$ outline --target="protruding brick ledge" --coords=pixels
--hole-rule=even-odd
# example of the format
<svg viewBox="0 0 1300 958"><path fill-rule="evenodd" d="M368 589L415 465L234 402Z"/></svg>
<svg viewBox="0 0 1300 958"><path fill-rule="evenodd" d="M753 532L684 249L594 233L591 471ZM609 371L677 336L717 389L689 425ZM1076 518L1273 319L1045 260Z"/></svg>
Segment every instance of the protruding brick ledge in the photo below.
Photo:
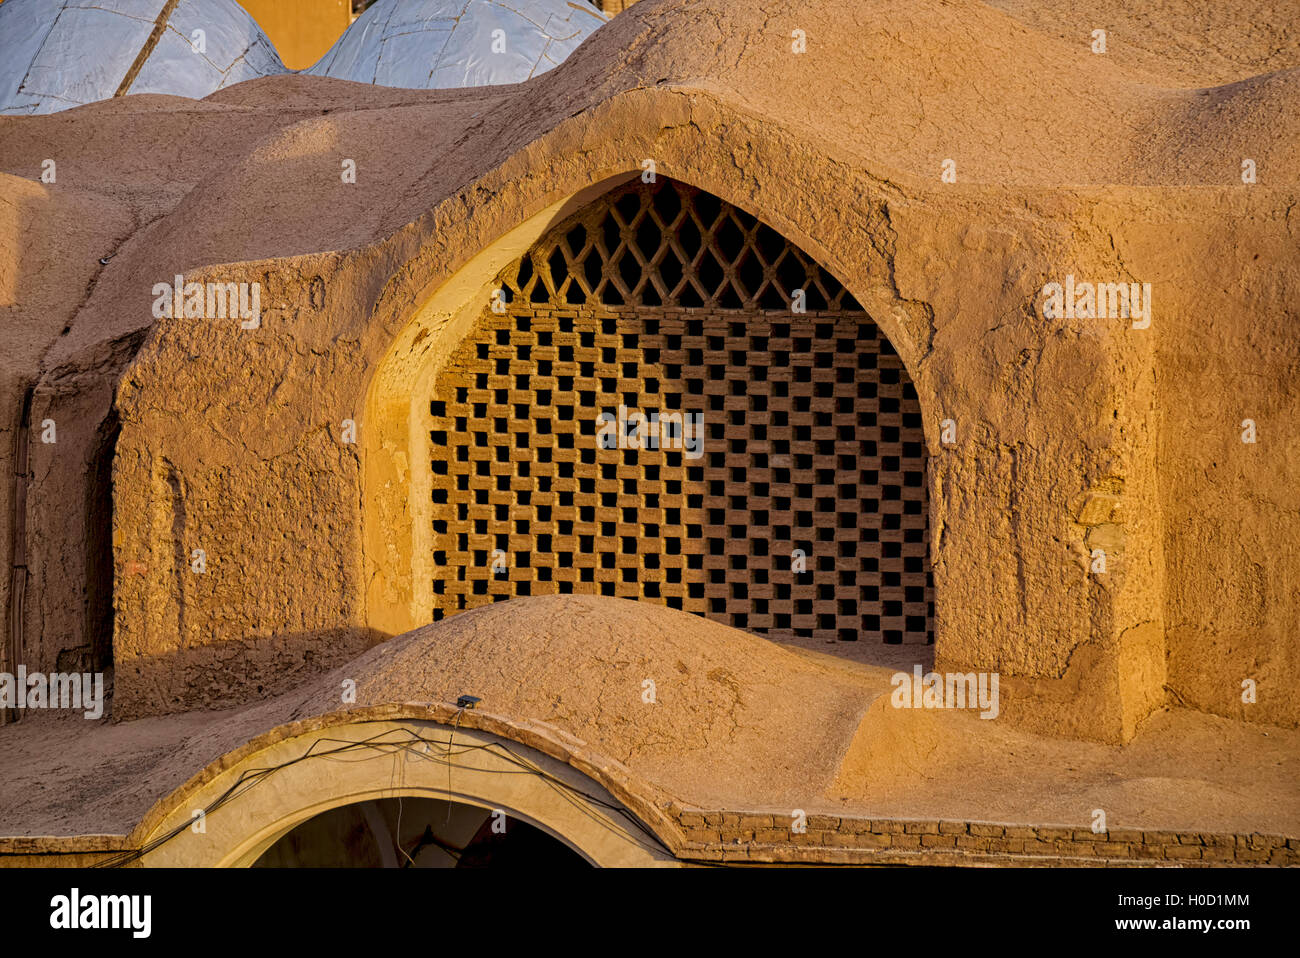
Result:
<svg viewBox="0 0 1300 958"><path fill-rule="evenodd" d="M791 833L789 815L709 811L668 804L660 808L679 825L684 841L676 853L682 860L734 864L959 865L1224 866L1300 866L1300 839L1255 833L1247 835L1118 829L1096 835L1089 829L1061 826L1028 826L981 822L852 818L809 815L805 834ZM127 836L82 836L67 838L0 838L0 867L90 866L130 846Z"/></svg>
<svg viewBox="0 0 1300 958"><path fill-rule="evenodd" d="M25 867L91 867L130 848L129 837L121 835L85 835L60 837L0 837L0 868Z"/></svg>
<svg viewBox="0 0 1300 958"><path fill-rule="evenodd" d="M1093 865L1104 866L1142 865L1197 866L1230 865L1300 866L1300 839L1259 833L1243 834L1115 829L1097 834L1087 827L930 820L869 819L808 814L805 833L793 833L791 815L714 811L681 807L672 802L664 810L680 826L685 845L678 854L685 859L733 863L939 864Z"/></svg>

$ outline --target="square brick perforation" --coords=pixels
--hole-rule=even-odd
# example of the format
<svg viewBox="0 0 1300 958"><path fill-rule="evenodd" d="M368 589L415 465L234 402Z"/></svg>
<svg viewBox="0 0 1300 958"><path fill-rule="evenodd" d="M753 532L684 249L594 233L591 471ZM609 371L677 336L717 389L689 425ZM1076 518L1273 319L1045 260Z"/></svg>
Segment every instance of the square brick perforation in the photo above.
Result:
<svg viewBox="0 0 1300 958"><path fill-rule="evenodd" d="M919 405L898 357L865 313L840 311L797 314L744 310L514 304L505 315L487 311L439 376L431 406L436 618L514 596L563 593L598 594L656 602L776 638L867 639L892 643L933 641L924 450ZM600 449L598 415L621 406L633 411L702 413L704 454L695 460L676 449ZM793 551L805 553L806 572L792 571Z"/></svg>

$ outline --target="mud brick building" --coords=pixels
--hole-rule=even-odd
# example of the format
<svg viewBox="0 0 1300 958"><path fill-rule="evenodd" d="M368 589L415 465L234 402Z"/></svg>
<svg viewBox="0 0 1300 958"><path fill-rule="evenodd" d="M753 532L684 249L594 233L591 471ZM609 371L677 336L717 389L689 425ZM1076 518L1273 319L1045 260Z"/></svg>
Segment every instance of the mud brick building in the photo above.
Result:
<svg viewBox="0 0 1300 958"><path fill-rule="evenodd" d="M0 708L0 863L464 864L520 857L626 865L747 861L1293 864L1298 853L1300 480L1297 216L1300 77L1294 23L1260 0L1227 22L1198 3L1163 0L1137 14L1118 2L649 0L624 4L376 1L309 69L288 70L257 23L234 3L5 3L0 4L0 588L0 674L98 673L112 690L102 721L58 709ZM896 697L913 673L998 680L996 710ZM698 447L600 441L618 411L698 423ZM1068 314L1045 308L1047 289L1139 290L1145 321L1081 298ZM257 290L243 313L209 311L206 291ZM516 843L491 829L494 808L521 824ZM1094 23L1107 23L1107 53L1092 50ZM202 60L185 38L208 29Z"/></svg>

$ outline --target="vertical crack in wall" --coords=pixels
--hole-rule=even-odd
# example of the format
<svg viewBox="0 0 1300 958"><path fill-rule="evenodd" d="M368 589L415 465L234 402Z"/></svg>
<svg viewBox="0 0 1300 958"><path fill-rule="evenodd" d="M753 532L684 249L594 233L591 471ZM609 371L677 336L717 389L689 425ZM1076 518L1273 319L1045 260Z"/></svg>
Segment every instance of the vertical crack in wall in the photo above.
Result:
<svg viewBox="0 0 1300 958"><path fill-rule="evenodd" d="M185 540L186 524L185 493L180 475L174 466L168 461L166 479L171 518L171 541L175 558L173 565L175 584L173 593L176 598L176 636L183 644L185 635L185 618L187 597L185 588L188 559Z"/></svg>
<svg viewBox="0 0 1300 958"><path fill-rule="evenodd" d="M24 392L20 422L15 441L15 472L13 482L13 503L11 580L9 618L5 645L4 670L14 672L24 653L25 596L27 576L26 533L26 502L28 481L28 447L33 388L29 386ZM21 714L18 709L0 709L0 725L16 722Z"/></svg>
<svg viewBox="0 0 1300 958"><path fill-rule="evenodd" d="M184 500L185 492L183 480L178 470L167 458L161 457L154 466L150 544L149 581L146 587L146 633L141 653L150 655L162 648L173 648L184 644L185 586L188 563L185 549L186 519Z"/></svg>
<svg viewBox="0 0 1300 958"><path fill-rule="evenodd" d="M86 560L85 583L86 605L85 624L85 647L91 671L104 671L112 665L114 563L113 558L113 506L112 467L120 426L119 418L115 407L111 407L108 415L98 428L85 491L86 525Z"/></svg>

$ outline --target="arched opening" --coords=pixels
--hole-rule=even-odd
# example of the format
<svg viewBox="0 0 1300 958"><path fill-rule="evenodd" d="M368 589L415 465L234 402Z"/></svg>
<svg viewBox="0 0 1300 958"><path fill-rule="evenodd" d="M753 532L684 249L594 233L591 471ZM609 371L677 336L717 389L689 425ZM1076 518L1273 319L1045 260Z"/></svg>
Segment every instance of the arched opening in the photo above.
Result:
<svg viewBox="0 0 1300 958"><path fill-rule="evenodd" d="M526 821L511 819L505 812L469 804L427 798L399 797L378 799L335 807L312 817L281 837L257 859L253 867L513 868L588 868L589 862L563 842Z"/></svg>
<svg viewBox="0 0 1300 958"><path fill-rule="evenodd" d="M748 213L688 184L661 177L617 187L556 225L498 276L498 291L434 376L429 408L434 619L513 596L576 592L659 602L778 639L931 643L933 631L925 446L919 401L906 370L888 340L848 291L799 248Z"/></svg>
<svg viewBox="0 0 1300 958"><path fill-rule="evenodd" d="M404 718L410 707L382 706L338 714L339 722L309 723L314 727L280 726L222 757L151 810L130 837L133 849L113 863L140 861L147 867L246 867L256 864L309 864L319 856L345 856L361 847L362 835L348 837L359 812L370 835L382 838L367 847L404 862L396 842L420 865L416 850L430 825L430 840L420 847L425 865L438 866L438 856L423 850L430 844L456 852L463 867L565 859L528 830L538 831L587 863L602 867L674 864L675 858L647 821L667 824L655 803L610 779L543 729L525 732L499 718L465 714L452 706L434 706L413 709L436 718ZM533 739L544 751L479 726ZM313 820L320 820L287 844L282 840ZM351 807L355 811L324 819L334 809ZM488 834L478 835L486 820Z"/></svg>

